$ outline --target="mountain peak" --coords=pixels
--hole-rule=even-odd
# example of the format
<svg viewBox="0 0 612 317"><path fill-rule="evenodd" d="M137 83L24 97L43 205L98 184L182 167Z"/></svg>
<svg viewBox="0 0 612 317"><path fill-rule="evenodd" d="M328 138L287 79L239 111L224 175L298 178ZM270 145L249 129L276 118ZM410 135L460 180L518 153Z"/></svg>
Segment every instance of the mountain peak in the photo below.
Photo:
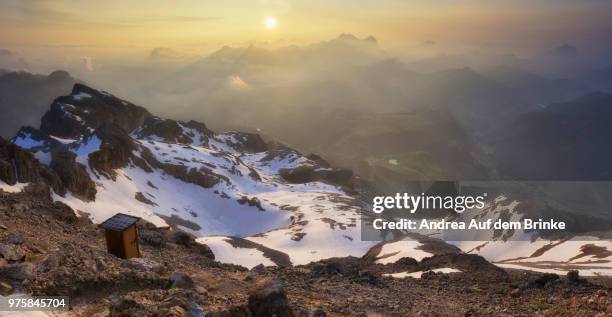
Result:
<svg viewBox="0 0 612 317"><path fill-rule="evenodd" d="M48 79L48 80L53 81L73 80L69 73L67 71L61 70L56 70L49 74Z"/></svg>
<svg viewBox="0 0 612 317"><path fill-rule="evenodd" d="M369 37L364 38L364 41L375 43L377 43L377 41L376 37L375 37L371 35L367 36Z"/></svg>
<svg viewBox="0 0 612 317"><path fill-rule="evenodd" d="M98 95L101 92L88 86L84 84L78 83L76 83L73 87L71 94L72 96L80 94Z"/></svg>
<svg viewBox="0 0 612 317"><path fill-rule="evenodd" d="M357 41L373 43L373 44L377 43L377 39L372 35L370 35L362 39L359 39L358 37L351 33L342 33L335 39L338 41L346 41L350 42L353 41Z"/></svg>
<svg viewBox="0 0 612 317"><path fill-rule="evenodd" d="M354 35L350 33L343 33L338 36L337 40L346 41L358 41L359 39Z"/></svg>
<svg viewBox="0 0 612 317"><path fill-rule="evenodd" d="M52 135L64 138L77 139L89 134L101 126L106 122L111 122L116 125L127 131L131 131L142 124L151 114L144 108L140 107L116 97L109 93L95 89L83 84L78 83L73 86L72 93L69 95L56 98L52 104L50 110L41 118L41 131L45 132Z"/></svg>

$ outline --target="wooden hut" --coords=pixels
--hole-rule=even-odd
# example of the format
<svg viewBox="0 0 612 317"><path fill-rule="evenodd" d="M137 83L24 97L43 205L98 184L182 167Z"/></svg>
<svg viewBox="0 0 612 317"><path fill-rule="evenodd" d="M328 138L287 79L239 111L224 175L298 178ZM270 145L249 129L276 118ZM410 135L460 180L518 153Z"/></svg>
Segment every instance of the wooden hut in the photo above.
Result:
<svg viewBox="0 0 612 317"><path fill-rule="evenodd" d="M140 256L138 241L138 233L136 223L140 218L134 216L118 213L113 216L99 225L105 230L105 234L108 252L122 258L127 259Z"/></svg>

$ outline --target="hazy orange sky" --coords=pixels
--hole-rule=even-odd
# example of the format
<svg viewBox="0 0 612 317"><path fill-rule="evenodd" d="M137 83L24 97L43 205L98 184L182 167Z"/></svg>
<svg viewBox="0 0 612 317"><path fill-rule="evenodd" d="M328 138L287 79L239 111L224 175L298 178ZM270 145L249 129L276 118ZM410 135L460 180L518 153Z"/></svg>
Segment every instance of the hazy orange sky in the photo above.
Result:
<svg viewBox="0 0 612 317"><path fill-rule="evenodd" d="M612 32L612 2L596 0L577 1L573 0L505 1L497 0L477 1L444 0L438 1L372 0L318 0L298 1L278 0L224 1L190 0L171 1L163 0L107 0L103 1L85 0L79 1L57 0L3 0L0 4L0 48L31 50L45 48L58 54L78 50L88 54L140 54L155 47L168 47L191 53L204 54L225 44L238 45L251 42L278 45L308 43L332 38L343 32L349 32L361 37L375 35L386 49L399 52L432 51L438 52L471 49L480 47L516 52L528 52L567 43L586 49L609 49L609 37ZM279 25L274 29L265 29L264 20L270 16L276 17Z"/></svg>

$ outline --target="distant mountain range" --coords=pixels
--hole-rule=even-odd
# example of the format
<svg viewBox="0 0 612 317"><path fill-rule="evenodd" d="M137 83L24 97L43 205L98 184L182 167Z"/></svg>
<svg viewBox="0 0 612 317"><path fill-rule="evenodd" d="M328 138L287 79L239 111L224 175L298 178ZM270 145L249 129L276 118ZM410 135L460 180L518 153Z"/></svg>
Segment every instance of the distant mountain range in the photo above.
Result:
<svg viewBox="0 0 612 317"><path fill-rule="evenodd" d="M26 72L0 71L0 114L0 136L7 138L12 137L21 126L30 125L38 125L41 117L48 109L48 105L58 96L64 95L70 92L77 80L64 71L57 71L50 74L48 76L31 74Z"/></svg>
<svg viewBox="0 0 612 317"><path fill-rule="evenodd" d="M492 139L501 176L508 179L549 180L612 180L612 175L610 142L612 134L612 95L601 93L592 93L569 102L552 104L541 110L524 114L502 128Z"/></svg>
<svg viewBox="0 0 612 317"><path fill-rule="evenodd" d="M241 130L259 133L267 139L279 141L304 152L318 153L337 165L353 169L379 188L389 188L410 180L433 179L504 179L529 176L539 178L551 175L556 167L550 166L551 172L513 171L518 153L508 149L518 147L522 141L502 130L516 123L520 129L526 129L520 121L549 109L549 104L572 101L593 91L582 79L551 78L524 70L517 61L515 66L492 66L476 71L470 68L456 68L427 73L413 71L406 65L388 56L373 37L360 39L350 34L343 34L335 39L305 46L289 46L271 50L252 45L244 47L225 47L172 73L165 67L162 75L126 71L105 84L115 84L122 95L145 104L154 112L176 119L196 119L207 122L216 130ZM59 71L49 78L21 73L8 73L0 76L0 104L7 118L1 133L8 138L22 125L36 125L46 106L55 96L65 94L76 80ZM571 172L559 172L561 177L585 177ZM30 109L25 116L15 109ZM137 80L130 80L131 73L137 73Z"/></svg>
<svg viewBox="0 0 612 317"><path fill-rule="evenodd" d="M589 93L591 89L577 80L549 78L516 67L500 66L478 72L469 68L457 68L428 73L412 72L407 66L384 53L373 38L361 40L346 34L333 40L302 47L294 46L271 50L251 46L240 48L226 47L148 87L145 94L152 105L163 114L166 109L155 105L160 99L180 100L181 107L172 107L172 117L185 118L197 114L219 129L237 129L253 131L305 151L318 153L339 165L355 169L362 175L383 187L382 179L393 179L394 186L406 180L425 179L487 179L497 177L495 158L484 140L522 114L538 111L550 103L567 101Z"/></svg>

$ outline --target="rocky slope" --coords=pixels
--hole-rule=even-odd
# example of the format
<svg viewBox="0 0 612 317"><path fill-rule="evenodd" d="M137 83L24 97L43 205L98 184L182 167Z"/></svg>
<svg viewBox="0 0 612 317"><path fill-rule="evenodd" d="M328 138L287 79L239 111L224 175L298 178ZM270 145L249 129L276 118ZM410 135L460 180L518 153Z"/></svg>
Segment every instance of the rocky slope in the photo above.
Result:
<svg viewBox="0 0 612 317"><path fill-rule="evenodd" d="M448 253L425 257L420 262L407 256L393 263L377 263L375 252L361 258L349 257L324 260L301 266L257 266L252 269L216 262L209 248L195 242L193 236L177 230L156 227L146 222L138 223L142 258L123 260L106 253L103 231L83 217L77 217L68 206L51 200L46 186L31 184L18 193L0 192L0 289L3 296L16 293L70 296L71 310L60 314L67 316L349 316L605 316L612 313L609 288L585 280L574 273L563 275L505 271L490 264L479 256L463 254L449 248Z"/></svg>
<svg viewBox="0 0 612 317"><path fill-rule="evenodd" d="M524 218L538 219L549 216L566 222L568 228L559 235L551 235L539 230L515 230L511 229L490 231L485 234L474 232L465 232L474 236L468 237L463 237L463 241L451 242L466 253L480 255L500 267L518 269L523 269L547 273L565 274L570 271L577 270L584 276L612 276L612 245L609 234L610 230L608 218L601 218L588 213L590 206L575 207L571 209L565 209L558 204L559 200L555 200L558 209L554 209L554 205L532 199L517 200L502 196L495 199L493 203L482 211L478 212L472 210L464 213L460 217L467 221L471 219L501 219L513 221L520 221ZM590 193L581 193L575 189L575 195L582 195L586 197L598 190L598 186L581 183L565 187L574 188L580 186L586 187ZM546 191L553 193L555 189L551 185ZM574 232L582 228L583 232ZM610 188L605 188L608 193ZM574 214L567 212L571 210Z"/></svg>

